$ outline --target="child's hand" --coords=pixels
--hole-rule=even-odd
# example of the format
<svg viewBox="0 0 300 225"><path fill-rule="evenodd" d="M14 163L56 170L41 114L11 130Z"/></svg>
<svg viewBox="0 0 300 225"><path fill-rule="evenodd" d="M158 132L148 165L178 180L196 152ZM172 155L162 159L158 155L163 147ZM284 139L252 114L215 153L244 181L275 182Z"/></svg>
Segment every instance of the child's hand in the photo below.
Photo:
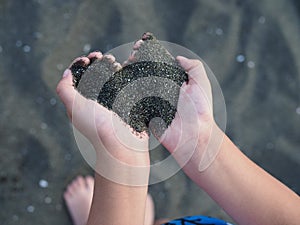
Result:
<svg viewBox="0 0 300 225"><path fill-rule="evenodd" d="M223 137L223 133L218 130L213 117L212 98L211 86L203 65L199 60L193 60L178 56L177 59L182 68L189 74L189 82L182 85L178 102L177 112L175 118L168 129L165 132L160 139L161 143L170 151L178 162L184 168L186 172L190 172L199 170L201 171L207 168L215 158L217 152L215 140L219 140Z"/></svg>
<svg viewBox="0 0 300 225"><path fill-rule="evenodd" d="M148 135L145 133L140 134L139 136L133 132L131 128L122 121L116 114L102 106L95 101L86 98L79 94L73 85L73 80L71 70L67 69L57 87L57 92L65 106L69 117L74 126L92 143L96 151L97 157L97 167L99 168L100 172L104 170L110 174L109 168L113 167L116 170L111 174L114 176L120 176L122 174L118 174L124 166L132 172L129 173L135 173L129 168L148 167L149 165L148 140ZM92 53L87 57L82 57L76 60L82 60L86 65L90 65L90 59L96 57L100 59L104 58L101 53Z"/></svg>

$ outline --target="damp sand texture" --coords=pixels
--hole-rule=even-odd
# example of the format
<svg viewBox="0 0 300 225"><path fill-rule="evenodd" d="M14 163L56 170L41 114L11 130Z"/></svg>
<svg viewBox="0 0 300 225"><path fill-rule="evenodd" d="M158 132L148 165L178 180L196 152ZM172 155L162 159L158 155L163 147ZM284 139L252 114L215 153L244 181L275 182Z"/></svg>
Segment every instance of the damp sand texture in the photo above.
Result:
<svg viewBox="0 0 300 225"><path fill-rule="evenodd" d="M151 127L152 131L158 135L166 129L171 123L175 116L180 88L183 83L188 81L188 77L185 71L179 66L175 60L151 33L145 33L142 37L143 43L139 48L135 55L135 60L117 71L113 71L110 65L106 62L102 60L96 60L86 67L79 62L71 66L71 70L73 75L74 85L81 94L89 99L93 99L108 109L113 111L137 132L148 132L150 121L155 118L159 118ZM83 78L86 78L83 85Z"/></svg>

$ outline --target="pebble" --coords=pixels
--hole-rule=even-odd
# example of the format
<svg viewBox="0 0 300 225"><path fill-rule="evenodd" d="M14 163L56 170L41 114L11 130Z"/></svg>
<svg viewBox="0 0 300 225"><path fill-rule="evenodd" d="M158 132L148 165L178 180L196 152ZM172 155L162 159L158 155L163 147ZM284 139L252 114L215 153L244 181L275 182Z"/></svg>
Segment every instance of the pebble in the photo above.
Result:
<svg viewBox="0 0 300 225"><path fill-rule="evenodd" d="M55 106L57 104L57 100L55 98L51 98L49 102L50 102L50 105Z"/></svg>
<svg viewBox="0 0 300 225"><path fill-rule="evenodd" d="M64 157L65 161L70 161L71 159L71 154L67 153L67 155L66 153Z"/></svg>
<svg viewBox="0 0 300 225"><path fill-rule="evenodd" d="M59 71L62 71L64 69L64 65L62 64L57 64L56 66Z"/></svg>
<svg viewBox="0 0 300 225"><path fill-rule="evenodd" d="M27 212L32 213L35 211L35 207L31 205L30 205L28 206L27 207Z"/></svg>
<svg viewBox="0 0 300 225"><path fill-rule="evenodd" d="M300 106L296 108L296 112L299 116L300 115Z"/></svg>
<svg viewBox="0 0 300 225"><path fill-rule="evenodd" d="M41 39L43 36L43 34L37 31L35 32L33 33L35 34L33 34L36 39Z"/></svg>
<svg viewBox="0 0 300 225"><path fill-rule="evenodd" d="M215 31L216 35L220 36L223 35L223 30L221 28L217 28Z"/></svg>
<svg viewBox="0 0 300 225"><path fill-rule="evenodd" d="M23 50L25 53L29 53L31 51L31 47L29 45L25 45L23 48Z"/></svg>
<svg viewBox="0 0 300 225"><path fill-rule="evenodd" d="M19 220L19 216L17 215L13 215L12 219L14 220L12 221L18 221Z"/></svg>
<svg viewBox="0 0 300 225"><path fill-rule="evenodd" d="M17 46L15 47L21 47L23 44L21 40L17 40L15 45Z"/></svg>
<svg viewBox="0 0 300 225"><path fill-rule="evenodd" d="M91 49L91 44L88 44L88 43L84 45L83 50L84 53L88 53Z"/></svg>
<svg viewBox="0 0 300 225"><path fill-rule="evenodd" d="M253 61L249 61L247 64L247 66L251 69L253 69L255 67L255 63Z"/></svg>
<svg viewBox="0 0 300 225"><path fill-rule="evenodd" d="M43 179L42 178L39 182L39 186L42 188L47 188L48 186L48 181L47 181Z"/></svg>
<svg viewBox="0 0 300 225"><path fill-rule="evenodd" d="M43 130L47 129L48 127L49 126L45 123L43 122L40 124L40 128Z"/></svg>
<svg viewBox="0 0 300 225"><path fill-rule="evenodd" d="M48 197L45 197L44 201L46 204L50 204L52 202L52 198L47 196Z"/></svg>
<svg viewBox="0 0 300 225"><path fill-rule="evenodd" d="M264 24L266 20L264 16L260 16L258 20L258 21L260 24Z"/></svg>
<svg viewBox="0 0 300 225"><path fill-rule="evenodd" d="M237 54L236 60L237 62L242 63L245 61L245 56L241 54L239 54L238 56Z"/></svg>

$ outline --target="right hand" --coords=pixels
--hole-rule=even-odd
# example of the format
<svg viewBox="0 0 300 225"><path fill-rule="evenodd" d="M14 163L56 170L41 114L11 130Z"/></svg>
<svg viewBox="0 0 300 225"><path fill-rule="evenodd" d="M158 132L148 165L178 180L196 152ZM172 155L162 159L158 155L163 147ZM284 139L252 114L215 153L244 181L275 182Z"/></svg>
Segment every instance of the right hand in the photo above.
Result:
<svg viewBox="0 0 300 225"><path fill-rule="evenodd" d="M173 121L169 127L159 139L160 141L174 157L182 168L188 173L194 170L200 170L200 168L206 169L207 163L211 163L206 160L207 154L209 155L214 149L211 149L211 138L219 138L217 137L212 137L218 129L213 117L212 96L211 86L203 65L199 60L189 59L179 56L178 55L177 59L181 67L188 73L189 79L188 83L184 83L181 88L177 108L177 112ZM207 160L211 161L212 160L209 156Z"/></svg>

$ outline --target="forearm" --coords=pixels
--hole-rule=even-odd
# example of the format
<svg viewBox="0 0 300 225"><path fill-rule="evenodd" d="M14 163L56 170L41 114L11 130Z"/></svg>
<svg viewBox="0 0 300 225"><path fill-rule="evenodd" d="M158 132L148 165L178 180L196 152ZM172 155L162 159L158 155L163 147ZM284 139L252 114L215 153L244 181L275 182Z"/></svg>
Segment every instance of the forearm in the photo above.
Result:
<svg viewBox="0 0 300 225"><path fill-rule="evenodd" d="M233 217L234 220L241 224L293 224L299 223L300 219L300 201L298 196L277 180L264 171L250 160L231 142L229 138L225 136L219 153L216 159L213 163L206 171L199 173L197 177L193 176L192 179L201 187Z"/></svg>
<svg viewBox="0 0 300 225"><path fill-rule="evenodd" d="M143 224L144 220L144 215L146 198L147 194L147 186L136 187L125 185L115 183L97 174L96 173L95 180L95 187L93 199L89 219L87 225L114 225L123 224L138 225Z"/></svg>
<svg viewBox="0 0 300 225"><path fill-rule="evenodd" d="M87 225L117 225L122 224L139 225L144 223L145 208L148 186L149 170L149 163L150 163L148 151L136 151L123 148L114 148L115 152L111 149L109 153L99 145L95 146L97 153L96 169L94 193L89 219Z"/></svg>

